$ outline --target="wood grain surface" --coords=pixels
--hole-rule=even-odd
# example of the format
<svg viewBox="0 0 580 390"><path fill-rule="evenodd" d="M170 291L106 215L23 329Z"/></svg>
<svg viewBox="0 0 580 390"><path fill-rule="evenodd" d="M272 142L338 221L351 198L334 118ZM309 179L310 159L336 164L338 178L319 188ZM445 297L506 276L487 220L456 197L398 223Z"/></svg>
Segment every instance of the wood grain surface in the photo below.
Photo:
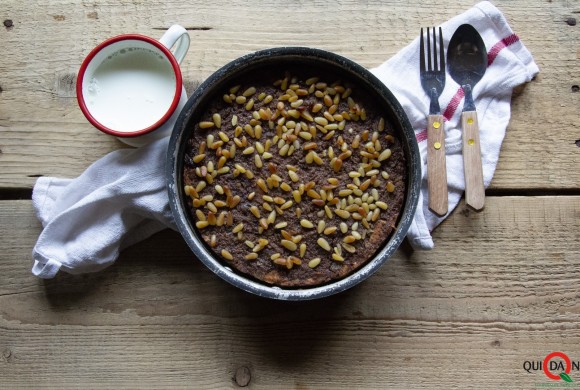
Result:
<svg viewBox="0 0 580 390"><path fill-rule="evenodd" d="M75 91L76 73L84 56L101 41L119 33L139 33L158 38L174 22L188 28L192 46L181 67L189 94L219 67L242 55L272 46L314 46L343 55L369 68L380 65L418 36L421 27L436 26L476 4L477 0L384 0L323 2L231 1L122 0L117 2L59 0L3 1L0 7L0 204L0 389L58 388L173 388L216 389L245 387L253 389L531 389L560 383L549 380L541 370L525 370L525 363L542 361L551 351L564 351L574 362L580 362L580 153L580 25L580 2L571 0L494 0L533 56L541 71L533 81L513 91L511 119L483 212L472 212L463 201L433 233L436 247L431 251L413 251L405 242L392 259L366 282L342 294L318 301L288 303L260 299L223 282L196 260L178 233L166 230L124 251L116 264L99 273L76 276L60 274L53 280L40 280L30 274L32 249L41 230L30 203L30 190L38 176L75 177L99 157L125 145L91 127L77 107ZM571 371L574 386L580 382L580 370Z"/></svg>
<svg viewBox="0 0 580 390"><path fill-rule="evenodd" d="M167 230L125 251L117 263L101 273L78 276L60 274L54 280L43 281L31 276L28 252L40 230L28 201L0 201L0 233L11 246L1 254L0 320L0 369L5 387L36 387L40 386L71 387L81 383L86 387L150 387L221 388L235 387L235 373L241 366L249 369L251 388L343 388L498 388L531 388L548 380L542 372L525 372L523 362L540 360L553 350L563 349L573 358L580 356L580 291L580 259L576 248L567 243L580 240L580 200L576 197L490 197L483 213L475 213L462 203L435 232L437 248L430 252L414 252L404 246L378 273L360 286L329 299L299 303L268 301L240 291L224 283L194 259L178 234Z"/></svg>

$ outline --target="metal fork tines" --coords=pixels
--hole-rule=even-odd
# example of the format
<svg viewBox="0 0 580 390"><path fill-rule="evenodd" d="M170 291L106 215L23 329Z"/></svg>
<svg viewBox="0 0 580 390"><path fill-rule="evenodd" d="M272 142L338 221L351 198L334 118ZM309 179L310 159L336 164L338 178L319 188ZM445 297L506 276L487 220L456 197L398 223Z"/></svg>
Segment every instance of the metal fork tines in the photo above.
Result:
<svg viewBox="0 0 580 390"><path fill-rule="evenodd" d="M433 48L431 48L431 43L430 30L427 28L427 63L425 63L425 49L423 28L421 29L420 44L420 74L422 87L431 99L430 111L429 114L440 114L438 99L444 89L445 83L445 57L442 32L441 26L439 29L439 45L437 48L437 41L435 27L432 28L433 34ZM436 58L439 57L439 65Z"/></svg>
<svg viewBox="0 0 580 390"><path fill-rule="evenodd" d="M429 28L426 29L426 40L424 36L423 28L421 29L420 44L420 74L421 84L430 99L427 134L428 150L428 174L429 208L436 214L440 216L446 215L448 210L448 199L445 154L445 142L444 119L441 113L438 99L444 89L446 73L445 69L445 54L441 27L439 27L439 40L434 26L431 33ZM427 44L425 51L425 40Z"/></svg>

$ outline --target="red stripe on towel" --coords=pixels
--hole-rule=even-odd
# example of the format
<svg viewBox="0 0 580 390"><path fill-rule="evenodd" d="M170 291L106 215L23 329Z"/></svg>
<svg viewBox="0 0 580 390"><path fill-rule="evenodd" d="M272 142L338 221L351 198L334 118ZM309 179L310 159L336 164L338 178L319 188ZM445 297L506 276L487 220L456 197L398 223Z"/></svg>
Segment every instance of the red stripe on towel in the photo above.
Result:
<svg viewBox="0 0 580 390"><path fill-rule="evenodd" d="M425 129L416 134L417 142L419 142L419 143L427 139L427 130Z"/></svg>
<svg viewBox="0 0 580 390"><path fill-rule="evenodd" d="M502 49L515 43L519 41L519 37L517 35L513 34L503 39L492 47L489 51L488 54L488 66L490 66L494 61L497 56Z"/></svg>
<svg viewBox="0 0 580 390"><path fill-rule="evenodd" d="M464 92L463 90L460 86L457 91L449 103L443 114L443 115L446 120L450 120L453 116L462 99L464 98Z"/></svg>

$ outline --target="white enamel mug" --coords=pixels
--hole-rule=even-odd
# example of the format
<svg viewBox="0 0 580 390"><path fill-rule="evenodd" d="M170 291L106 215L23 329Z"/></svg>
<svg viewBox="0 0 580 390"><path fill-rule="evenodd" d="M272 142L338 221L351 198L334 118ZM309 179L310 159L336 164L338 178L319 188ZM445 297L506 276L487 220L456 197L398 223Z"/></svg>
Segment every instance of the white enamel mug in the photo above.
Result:
<svg viewBox="0 0 580 390"><path fill-rule="evenodd" d="M187 31L182 26L173 25L165 33L159 41L143 35L133 34L124 34L108 39L93 49L84 60L78 73L76 89L78 103L84 115L93 126L105 133L115 136L123 142L132 146L141 146L171 134L175 122L187 100L186 92L183 85L180 64L189 49L190 40Z"/></svg>

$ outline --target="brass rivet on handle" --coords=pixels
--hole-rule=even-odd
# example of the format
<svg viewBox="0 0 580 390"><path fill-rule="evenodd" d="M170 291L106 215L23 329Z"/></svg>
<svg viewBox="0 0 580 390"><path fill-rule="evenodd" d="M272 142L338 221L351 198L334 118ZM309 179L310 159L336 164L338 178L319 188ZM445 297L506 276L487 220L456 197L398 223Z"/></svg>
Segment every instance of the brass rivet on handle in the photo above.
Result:
<svg viewBox="0 0 580 390"><path fill-rule="evenodd" d="M434 145L433 145L436 150L439 150L441 147L441 143L439 142L435 142Z"/></svg>
<svg viewBox="0 0 580 390"><path fill-rule="evenodd" d="M440 128L440 122L436 121L434 121L433 124L433 128L437 129Z"/></svg>

